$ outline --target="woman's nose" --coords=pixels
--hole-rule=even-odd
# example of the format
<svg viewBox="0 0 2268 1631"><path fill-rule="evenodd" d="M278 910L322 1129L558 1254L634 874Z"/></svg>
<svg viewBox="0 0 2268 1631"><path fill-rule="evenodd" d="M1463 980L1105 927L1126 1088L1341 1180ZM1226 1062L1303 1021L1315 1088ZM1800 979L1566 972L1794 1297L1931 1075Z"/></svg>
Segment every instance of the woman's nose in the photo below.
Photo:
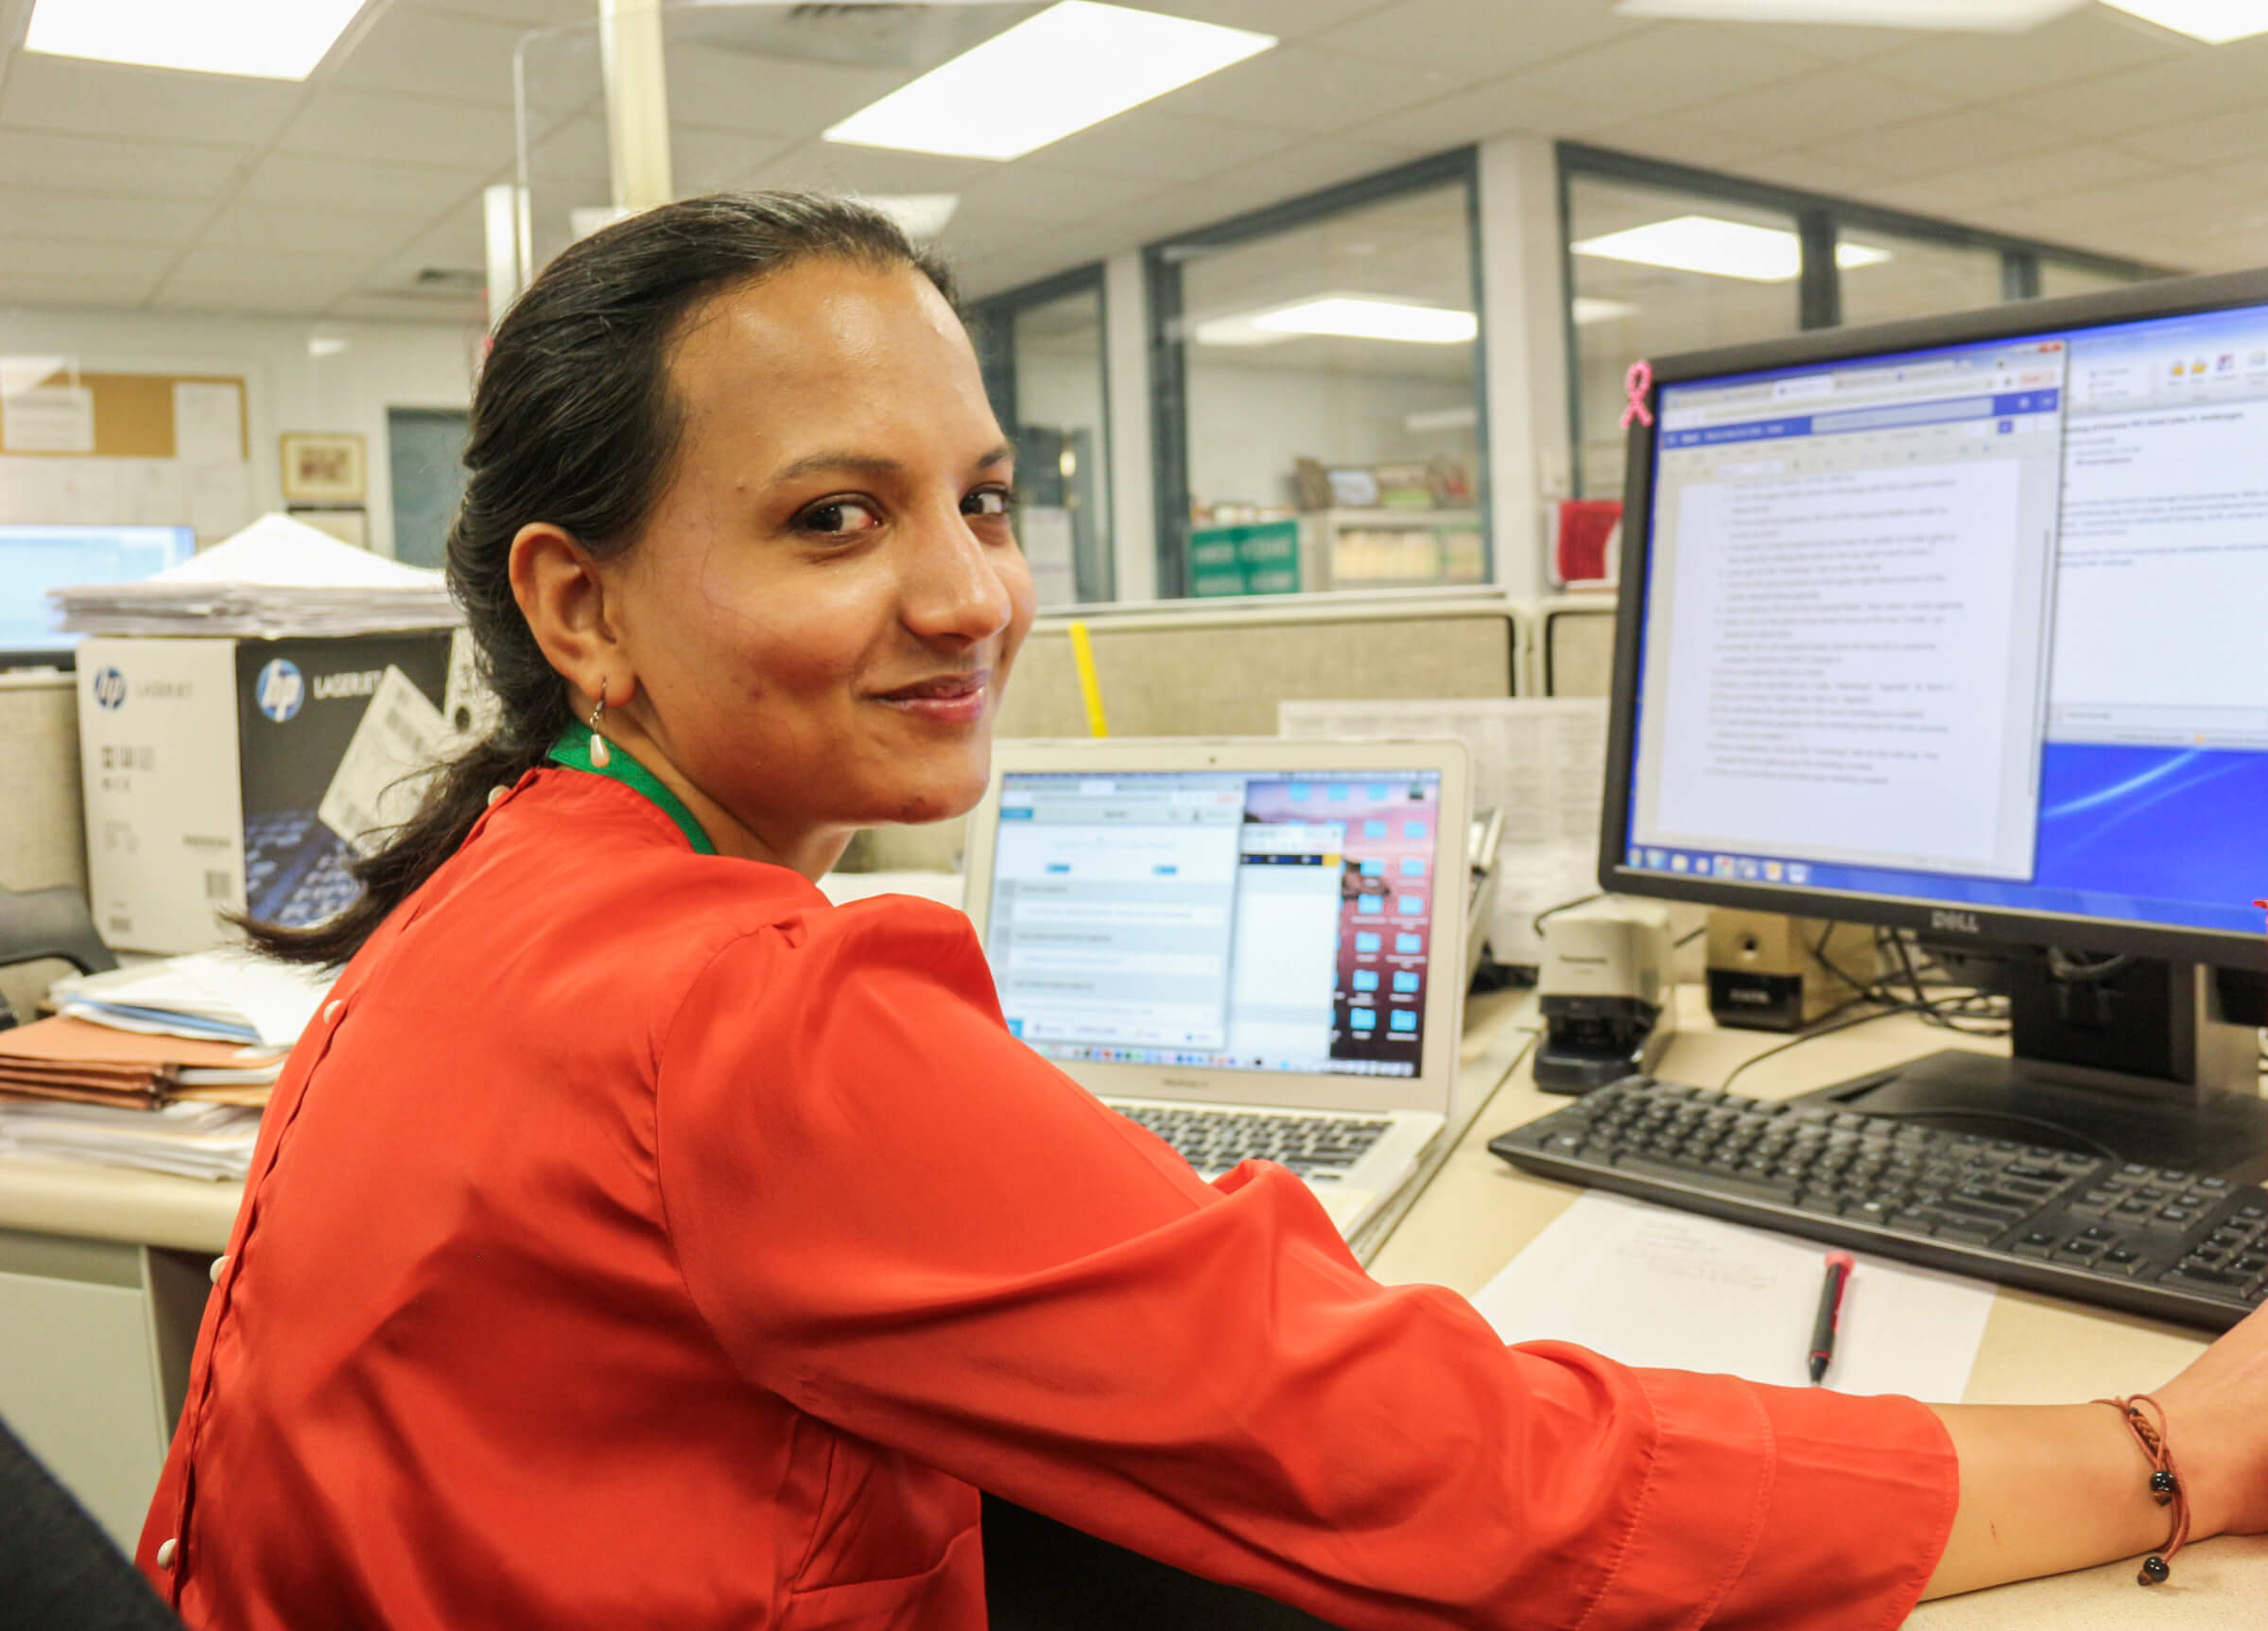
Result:
<svg viewBox="0 0 2268 1631"><path fill-rule="evenodd" d="M1013 615L1013 600L1003 576L1013 548L979 539L957 508L949 517L926 528L914 538L903 577L903 616L909 629L925 637L978 641L1004 629Z"/></svg>

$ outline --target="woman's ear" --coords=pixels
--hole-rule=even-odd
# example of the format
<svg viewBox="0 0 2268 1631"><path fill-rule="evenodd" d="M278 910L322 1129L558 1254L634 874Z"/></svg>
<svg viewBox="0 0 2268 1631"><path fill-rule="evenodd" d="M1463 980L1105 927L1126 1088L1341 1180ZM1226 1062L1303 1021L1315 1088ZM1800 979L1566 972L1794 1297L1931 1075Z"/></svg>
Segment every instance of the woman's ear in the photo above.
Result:
<svg viewBox="0 0 2268 1631"><path fill-rule="evenodd" d="M569 533L555 525L539 522L521 527L509 550L509 572L514 597L531 633L549 664L586 699L604 698L610 708L627 703L638 688L635 667L608 614L608 585L596 559Z"/></svg>

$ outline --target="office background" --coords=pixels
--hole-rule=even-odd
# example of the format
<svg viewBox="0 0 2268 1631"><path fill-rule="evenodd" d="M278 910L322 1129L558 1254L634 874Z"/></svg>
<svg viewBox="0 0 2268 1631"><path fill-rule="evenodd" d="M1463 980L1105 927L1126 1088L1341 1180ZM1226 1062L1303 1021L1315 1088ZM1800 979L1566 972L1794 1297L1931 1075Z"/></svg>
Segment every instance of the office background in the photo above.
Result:
<svg viewBox="0 0 2268 1631"><path fill-rule="evenodd" d="M908 78L887 9L683 6L666 12L667 116L677 193L731 185L815 184L951 205L938 240L961 269L1000 402L1067 516L1045 586L1058 602L1294 587L1281 578L1225 580L1203 557L1206 531L1303 509L1295 464L1428 466L1436 516L1378 518L1342 501L1311 522L1299 589L1492 581L1523 596L1546 588L1554 501L1619 492L1622 371L1639 356L2268 259L2268 114L2259 108L2268 35L2210 45L2091 0L2016 33L1680 21L1624 15L1608 0L1166 0L1152 9L1276 35L1276 47L1011 163L832 145L819 132ZM251 512L284 502L278 436L303 430L362 437L370 473L357 528L378 552L436 560L457 432L488 310L487 190L522 184L535 262L604 217L611 193L596 0L376 0L304 82L217 77L25 53L29 0L0 0L0 350L12 365L243 379ZM1330 290L1472 314L1470 339L1427 342L1255 333L1254 316ZM1688 217L1757 229L1768 263L1731 273L1633 258L1615 234Z"/></svg>

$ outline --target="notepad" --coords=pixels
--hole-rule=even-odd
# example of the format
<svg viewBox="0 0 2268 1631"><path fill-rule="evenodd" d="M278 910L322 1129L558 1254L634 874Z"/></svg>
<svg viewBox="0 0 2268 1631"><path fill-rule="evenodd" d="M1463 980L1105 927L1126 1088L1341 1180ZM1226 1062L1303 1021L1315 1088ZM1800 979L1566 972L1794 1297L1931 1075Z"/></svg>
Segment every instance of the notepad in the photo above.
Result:
<svg viewBox="0 0 2268 1631"><path fill-rule="evenodd" d="M1823 1278L1825 1246L1594 1191L1584 1194L1474 1297L1475 1305L1508 1344L1550 1339L1572 1342L1631 1365L1727 1373L1763 1383L1808 1386L1807 1358ZM1936 1402L1958 1402L1966 1388L1995 1293L1990 1284L1860 1255L1846 1292L1835 1357L1824 1385L1856 1394L1898 1393Z"/></svg>

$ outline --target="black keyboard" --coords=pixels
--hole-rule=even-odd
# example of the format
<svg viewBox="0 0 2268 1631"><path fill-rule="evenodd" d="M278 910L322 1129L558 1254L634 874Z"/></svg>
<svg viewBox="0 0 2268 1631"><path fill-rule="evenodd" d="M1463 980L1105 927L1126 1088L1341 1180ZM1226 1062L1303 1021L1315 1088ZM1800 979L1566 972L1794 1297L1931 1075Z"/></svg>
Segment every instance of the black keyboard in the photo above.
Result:
<svg viewBox="0 0 2268 1631"><path fill-rule="evenodd" d="M1490 1150L1524 1171L1985 1279L2195 1326L2225 1329L2259 1304L2268 1284L2268 1189L2189 1171L2159 1169L1803 1102L1768 1103L1731 1093L1631 1078L1491 1140Z"/></svg>
<svg viewBox="0 0 2268 1631"><path fill-rule="evenodd" d="M1288 1113L1111 1102L1111 1107L1160 1136L1208 1179L1229 1171L1246 1158L1271 1159L1300 1175L1343 1175L1393 1124L1382 1119L1333 1114Z"/></svg>

